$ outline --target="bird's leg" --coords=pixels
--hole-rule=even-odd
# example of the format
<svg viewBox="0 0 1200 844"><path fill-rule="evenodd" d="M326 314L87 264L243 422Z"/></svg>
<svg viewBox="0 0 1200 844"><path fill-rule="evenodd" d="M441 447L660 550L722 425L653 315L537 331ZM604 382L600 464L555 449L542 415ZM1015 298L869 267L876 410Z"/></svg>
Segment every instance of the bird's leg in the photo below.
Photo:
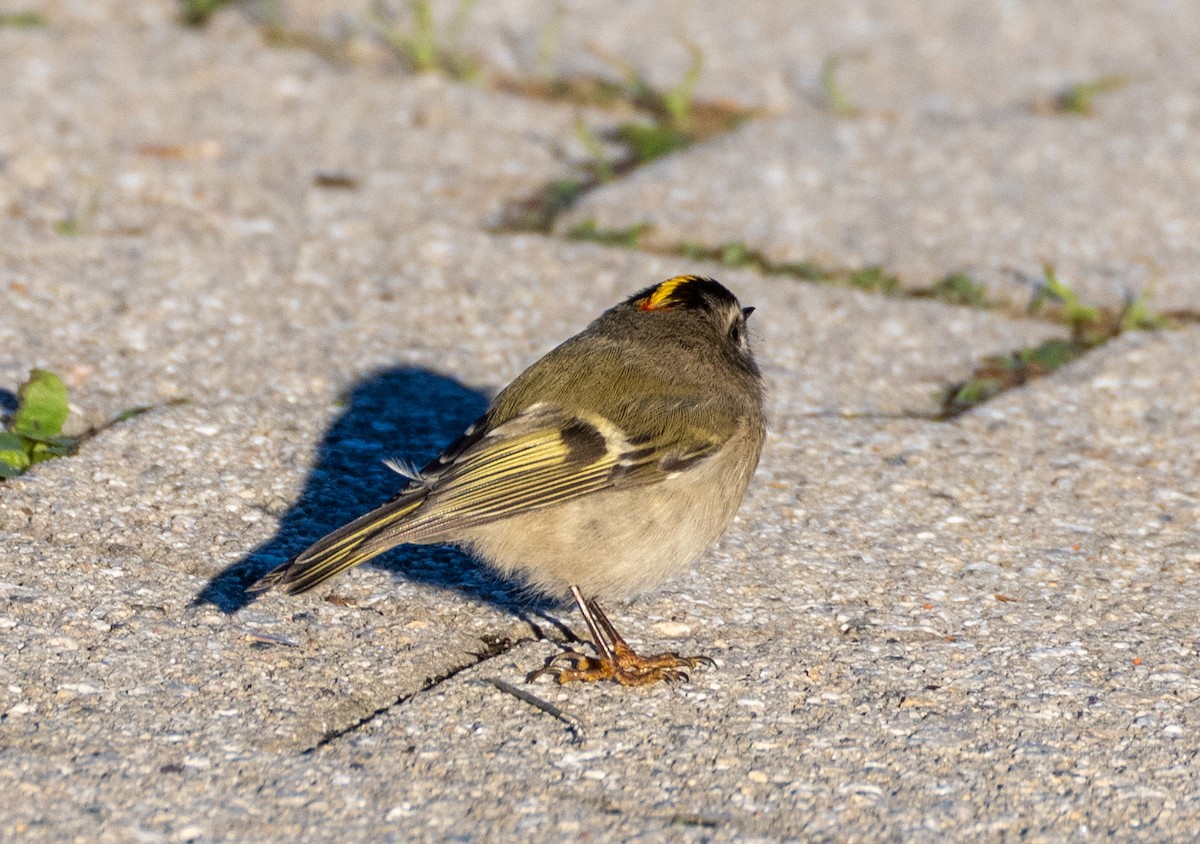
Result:
<svg viewBox="0 0 1200 844"><path fill-rule="evenodd" d="M585 600L577 587L572 587L572 594L588 627L598 656L592 657L569 651L558 654L542 669L531 675L530 681L544 673L552 673L560 684L576 681L588 682L603 680L614 680L622 685L635 686L652 684L661 681L688 681L688 674L680 669L715 664L707 657L685 657L673 652L644 657L637 654L616 630L596 600ZM555 665L560 661L571 662L569 668Z"/></svg>
<svg viewBox="0 0 1200 844"><path fill-rule="evenodd" d="M587 672L602 664L615 665L615 657L579 588L572 585L571 591L590 633L592 643L599 657L591 657L574 650L565 650L551 658L544 667L530 674L526 680L531 682L544 674L553 674L561 683L570 681L560 679L565 671L574 674L580 671ZM560 662L571 663L569 668L558 666ZM604 679L597 677L593 679Z"/></svg>
<svg viewBox="0 0 1200 844"><path fill-rule="evenodd" d="M591 635L593 644L601 659L615 660L615 654L604 634L611 626L608 620L597 607L594 613L592 602L585 601L577 587L572 587L573 594Z"/></svg>
<svg viewBox="0 0 1200 844"><path fill-rule="evenodd" d="M688 681L688 674L680 669L702 666L712 667L716 664L711 658L704 656L682 656L674 651L647 656L638 655L616 630L596 600L592 599L588 605L611 644L617 667L617 680L626 685L643 685L663 680L672 681L677 680Z"/></svg>

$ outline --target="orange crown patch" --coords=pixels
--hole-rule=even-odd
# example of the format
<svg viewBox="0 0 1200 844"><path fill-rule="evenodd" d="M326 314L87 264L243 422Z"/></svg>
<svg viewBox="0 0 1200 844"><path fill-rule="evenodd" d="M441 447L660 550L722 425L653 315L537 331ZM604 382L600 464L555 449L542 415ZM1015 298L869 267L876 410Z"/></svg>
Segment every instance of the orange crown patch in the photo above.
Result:
<svg viewBox="0 0 1200 844"><path fill-rule="evenodd" d="M693 275L680 275L672 278L636 293L625 302L643 311L666 311L699 309L711 311L724 305L737 306L737 300L727 289L711 278Z"/></svg>
<svg viewBox="0 0 1200 844"><path fill-rule="evenodd" d="M681 286L700 280L697 276L684 275L671 278L655 286L649 293L641 298L638 304L640 309L648 311L677 307L683 304L683 297L678 296L677 292Z"/></svg>

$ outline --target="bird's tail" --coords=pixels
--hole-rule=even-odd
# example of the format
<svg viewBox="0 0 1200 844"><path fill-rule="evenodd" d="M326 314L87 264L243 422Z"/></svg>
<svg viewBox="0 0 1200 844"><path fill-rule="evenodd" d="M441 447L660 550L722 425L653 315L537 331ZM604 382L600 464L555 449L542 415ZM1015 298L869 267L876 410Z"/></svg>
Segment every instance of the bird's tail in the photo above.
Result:
<svg viewBox="0 0 1200 844"><path fill-rule="evenodd" d="M401 496L327 535L288 562L269 572L249 587L250 592L259 592L277 588L292 594L303 592L404 542L398 529L405 518L420 506L426 495L426 490L422 489Z"/></svg>

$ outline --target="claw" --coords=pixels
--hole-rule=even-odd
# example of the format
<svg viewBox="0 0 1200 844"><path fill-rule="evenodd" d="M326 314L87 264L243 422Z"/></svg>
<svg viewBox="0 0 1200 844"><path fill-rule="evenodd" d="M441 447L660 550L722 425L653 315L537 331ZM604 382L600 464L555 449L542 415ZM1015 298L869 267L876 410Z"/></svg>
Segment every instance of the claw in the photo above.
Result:
<svg viewBox="0 0 1200 844"><path fill-rule="evenodd" d="M572 592L587 624L598 656L592 657L570 650L561 652L549 659L544 667L530 674L526 681L531 682L546 674L552 675L560 685L572 682L593 682L603 680L613 680L624 686L641 686L661 682L690 682L690 675L681 668L715 667L715 662L707 656L682 656L675 652L646 656L638 655L621 637L595 600L585 600L577 588L572 587Z"/></svg>
<svg viewBox="0 0 1200 844"><path fill-rule="evenodd" d="M586 666L596 661L595 658L570 650L566 650L559 653L550 658L542 668L532 672L526 678L526 682L532 682L544 675L551 675L558 679L564 672L572 672L580 670L580 666ZM570 663L569 667L559 666L560 662Z"/></svg>
<svg viewBox="0 0 1200 844"><path fill-rule="evenodd" d="M556 663L561 661L571 663L573 667L590 658L583 654L569 650L561 652L550 659L546 667L549 668L554 667Z"/></svg>
<svg viewBox="0 0 1200 844"><path fill-rule="evenodd" d="M712 660L705 657L684 657L674 653L667 653L644 657L637 654L622 642L615 650L615 657L591 657L572 651L562 652L549 659L546 665L529 676L530 682L544 675L552 675L560 685L572 682L594 682L604 680L613 680L622 685L631 686L649 685L661 681L670 683L691 681L689 673L680 669L713 665ZM569 665L559 664L569 661Z"/></svg>

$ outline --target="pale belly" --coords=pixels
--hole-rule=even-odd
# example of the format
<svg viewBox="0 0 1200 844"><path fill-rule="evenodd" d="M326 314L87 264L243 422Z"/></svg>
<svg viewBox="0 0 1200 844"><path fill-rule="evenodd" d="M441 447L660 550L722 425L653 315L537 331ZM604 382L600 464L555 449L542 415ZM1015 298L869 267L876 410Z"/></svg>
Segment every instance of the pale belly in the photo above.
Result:
<svg viewBox="0 0 1200 844"><path fill-rule="evenodd" d="M757 463L757 449L741 448L737 454L723 454L690 471L682 472L653 485L593 494L573 501L472 529L464 538L467 546L503 574L517 578L539 592L565 599L574 584L587 596L605 600L623 600L656 587L691 564L719 537L736 513Z"/></svg>

